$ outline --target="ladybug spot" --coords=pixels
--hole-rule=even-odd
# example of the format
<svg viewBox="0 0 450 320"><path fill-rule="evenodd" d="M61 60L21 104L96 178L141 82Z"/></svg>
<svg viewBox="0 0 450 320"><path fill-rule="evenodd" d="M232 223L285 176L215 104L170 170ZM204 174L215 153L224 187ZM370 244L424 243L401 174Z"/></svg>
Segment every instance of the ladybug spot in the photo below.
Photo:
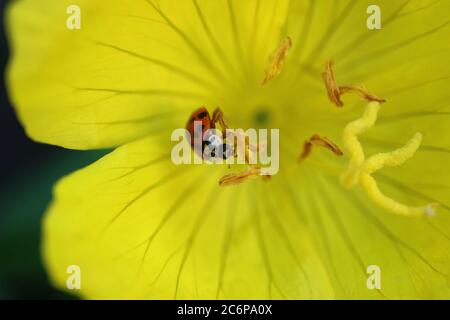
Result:
<svg viewBox="0 0 450 320"><path fill-rule="evenodd" d="M208 112L207 111L203 111L205 112L202 112L195 117L198 119L202 119L208 116Z"/></svg>

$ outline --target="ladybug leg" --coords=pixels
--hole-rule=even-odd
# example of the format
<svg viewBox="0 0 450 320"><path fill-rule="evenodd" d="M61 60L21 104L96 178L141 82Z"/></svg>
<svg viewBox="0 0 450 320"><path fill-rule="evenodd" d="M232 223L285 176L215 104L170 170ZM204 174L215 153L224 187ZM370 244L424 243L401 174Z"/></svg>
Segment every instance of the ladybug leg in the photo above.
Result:
<svg viewBox="0 0 450 320"><path fill-rule="evenodd" d="M307 158L311 152L313 147L314 146L323 147L333 152L334 154L338 156L342 156L344 154L343 153L339 147L329 139L325 137L315 134L309 140L305 141L302 153L300 155L299 160L300 162Z"/></svg>
<svg viewBox="0 0 450 320"><path fill-rule="evenodd" d="M261 169L259 166L255 166L241 172L228 174L222 177L219 181L219 186L228 186L240 184L248 180L256 178L260 176L265 179L269 179L272 177L269 175L261 175Z"/></svg>
<svg viewBox="0 0 450 320"><path fill-rule="evenodd" d="M220 108L216 108L213 112L212 117L212 123L215 124L218 122L220 125L223 131L224 131L229 128L229 127L225 120L223 113Z"/></svg>
<svg viewBox="0 0 450 320"><path fill-rule="evenodd" d="M222 112L220 108L216 108L213 112L211 121L214 126L217 123L219 123L222 129L222 133L224 138L228 137L227 136L226 129L230 128L229 127ZM246 149L245 160L248 165L249 162L249 153L252 152L258 152L261 147L260 144L254 145L249 143L248 138L249 137L242 137L240 133L236 133L238 134L238 139L240 139L244 138L245 140L245 145L249 147L247 148ZM236 148L236 144L234 147Z"/></svg>

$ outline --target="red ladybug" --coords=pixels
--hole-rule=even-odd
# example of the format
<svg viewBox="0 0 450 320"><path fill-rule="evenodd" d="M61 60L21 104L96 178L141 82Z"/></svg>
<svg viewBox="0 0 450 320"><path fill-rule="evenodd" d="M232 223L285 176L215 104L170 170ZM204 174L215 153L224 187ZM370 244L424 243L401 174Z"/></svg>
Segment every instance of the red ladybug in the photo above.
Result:
<svg viewBox="0 0 450 320"><path fill-rule="evenodd" d="M223 137L226 137L226 130L228 127L224 119L222 111L218 108L215 109L211 117L209 113L205 107L201 107L191 115L185 129L189 132L189 137L192 149L203 159L208 160L214 160L210 158L220 157L224 159L234 156L234 148L228 144L223 143ZM240 172L227 174L219 180L219 186L227 186L236 185L253 178L261 176L265 179L270 179L271 176L263 174L259 165L254 165L246 170ZM202 141L201 148L196 148L195 141ZM216 124L218 122L222 130L221 132L217 131ZM215 154L216 151L221 152L220 156ZM201 126L201 130L196 130L197 126ZM208 131L208 130L213 129L215 130ZM258 150L259 146L255 149ZM246 156L246 161L248 160Z"/></svg>
<svg viewBox="0 0 450 320"><path fill-rule="evenodd" d="M228 127L224 120L222 111L218 108L215 109L211 118L208 111L205 107L200 107L190 116L186 127L190 135L190 140L191 146L195 153L196 153L205 160L211 160L211 158L220 157L218 158L227 159L233 155L233 149L230 145L223 143L223 138L226 134L226 130ZM195 141L202 141L201 149L195 147ZM220 125L222 130L222 134L217 130L216 125L217 121Z"/></svg>

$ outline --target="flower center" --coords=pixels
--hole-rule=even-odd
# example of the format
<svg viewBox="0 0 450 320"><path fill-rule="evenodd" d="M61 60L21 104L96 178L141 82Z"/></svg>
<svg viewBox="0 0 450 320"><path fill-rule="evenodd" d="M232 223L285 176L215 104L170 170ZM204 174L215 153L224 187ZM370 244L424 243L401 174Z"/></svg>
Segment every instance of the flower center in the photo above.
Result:
<svg viewBox="0 0 450 320"><path fill-rule="evenodd" d="M263 105L256 107L256 108L253 114L253 122L256 127L263 127L267 126L270 121L271 114L270 109L271 108Z"/></svg>

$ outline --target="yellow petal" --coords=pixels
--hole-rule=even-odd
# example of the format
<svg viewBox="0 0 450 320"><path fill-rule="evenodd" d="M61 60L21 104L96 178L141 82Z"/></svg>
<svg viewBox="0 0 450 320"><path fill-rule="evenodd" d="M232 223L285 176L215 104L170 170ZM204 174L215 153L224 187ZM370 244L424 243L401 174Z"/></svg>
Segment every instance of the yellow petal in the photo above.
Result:
<svg viewBox="0 0 450 320"><path fill-rule="evenodd" d="M166 3L159 8L148 1L110 1L106 7L103 1L86 0L77 2L81 12L81 30L70 30L66 27L67 9L74 1L28 1L15 2L9 7L8 22L12 51L12 57L8 72L8 80L11 96L20 118L28 133L33 139L70 148L83 149L115 146L134 139L168 124L182 110L190 111L202 104L212 104L212 90L216 96L221 93L221 86L227 79L217 55L210 55L211 47L202 47L198 39L207 37L201 25L193 2ZM170 11L170 19L164 15Z"/></svg>
<svg viewBox="0 0 450 320"><path fill-rule="evenodd" d="M278 192L279 199L264 199L263 195L271 191L274 186L260 179L232 188L218 187L219 178L229 169L215 166L176 167L166 155L153 152L148 148L164 136L147 138L121 147L90 166L63 179L55 189L55 198L44 220L44 257L53 282L61 289L65 289L67 277L66 269L70 265L78 265L81 269L81 294L88 298L199 298L204 299L231 298L333 298L334 294L324 265L317 255L311 233L306 229L293 205L282 192ZM276 182L276 191L283 187Z"/></svg>
<svg viewBox="0 0 450 320"><path fill-rule="evenodd" d="M33 139L72 148L92 148L126 144L96 163L62 180L55 190L55 198L44 221L44 255L52 281L61 288L65 287L67 265L76 264L82 268L82 295L86 297L195 298L448 298L449 256L449 125L448 91L450 68L447 59L449 51L448 1L382 1L383 30L371 32L365 28L366 8L370 1L272 1L176 1L159 1L159 7L145 1L122 2L82 1L82 30L68 31L65 26L67 1L27 1L13 3L9 17L14 52L8 75L11 94L23 124ZM341 190L335 174L345 163L318 152L311 156L297 175L291 165L305 139L318 132L337 142L345 124L360 115L363 103L346 96L344 109L332 108L319 77L326 60L333 59L338 82L362 84L388 102L381 107L377 126L363 137L367 154L398 148L404 139L419 131L425 136L417 155L403 166L375 173L381 189L404 203L440 202L445 212L429 220L408 220L390 215L370 205L360 193ZM237 126L248 127L255 123L255 110L268 110L270 127L282 128L282 161L284 173L267 183L257 180L229 189L217 188L217 182L227 171L216 166L174 167L167 158L170 151L169 129L184 126L188 114L200 105L220 105ZM294 42L280 74L263 88L259 85L271 54L287 34ZM366 288L368 265L380 265L382 272L382 291ZM131 142L151 131L162 135Z"/></svg>
<svg viewBox="0 0 450 320"><path fill-rule="evenodd" d="M318 236L329 272L332 278L337 298L354 299L448 299L450 292L448 284L449 259L448 242L448 228L450 221L447 216L439 216L429 220L417 219L406 219L383 211L367 202L365 194L361 191L351 194L336 185L333 180L322 174L313 173L307 177L311 186L303 196L308 198L316 210L310 213L310 230ZM366 285L368 277L367 268L372 265L380 267L381 273L381 290L369 290ZM396 195L405 191L400 188L396 188Z"/></svg>

